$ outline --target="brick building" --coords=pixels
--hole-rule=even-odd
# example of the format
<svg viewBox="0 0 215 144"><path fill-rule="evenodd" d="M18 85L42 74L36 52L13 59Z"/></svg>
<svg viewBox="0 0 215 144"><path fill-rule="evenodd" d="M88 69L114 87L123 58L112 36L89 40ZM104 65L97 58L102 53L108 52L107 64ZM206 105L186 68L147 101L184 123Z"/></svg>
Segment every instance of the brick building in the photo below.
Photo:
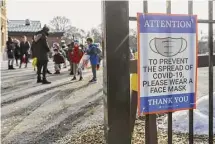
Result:
<svg viewBox="0 0 215 144"><path fill-rule="evenodd" d="M6 0L1 0L0 3L0 11L1 9L0 16L1 20L0 22L1 28L0 43L1 48L1 52L3 52L4 48L6 47L7 35L7 13L6 4Z"/></svg>
<svg viewBox="0 0 215 144"><path fill-rule="evenodd" d="M16 39L21 40L21 38L24 34L26 36L29 42L32 42L32 38L34 34L42 29L41 22L39 21L32 21L28 19L24 20L9 20L8 23L8 36ZM50 29L50 34L48 38L48 42L50 46L54 43L52 42L58 42L58 44L61 40L62 35L63 37L63 32L56 32L52 29Z"/></svg>

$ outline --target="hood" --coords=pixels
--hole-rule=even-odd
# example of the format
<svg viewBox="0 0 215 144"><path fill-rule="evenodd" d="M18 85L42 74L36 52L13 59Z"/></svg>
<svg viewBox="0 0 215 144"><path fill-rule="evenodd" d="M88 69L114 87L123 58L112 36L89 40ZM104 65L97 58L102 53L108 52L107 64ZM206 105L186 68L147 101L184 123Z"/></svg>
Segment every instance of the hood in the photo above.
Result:
<svg viewBox="0 0 215 144"><path fill-rule="evenodd" d="M72 47L76 50L80 50L78 49L81 47L77 46Z"/></svg>
<svg viewBox="0 0 215 144"><path fill-rule="evenodd" d="M34 36L34 41L37 42L42 36L42 34L38 34Z"/></svg>

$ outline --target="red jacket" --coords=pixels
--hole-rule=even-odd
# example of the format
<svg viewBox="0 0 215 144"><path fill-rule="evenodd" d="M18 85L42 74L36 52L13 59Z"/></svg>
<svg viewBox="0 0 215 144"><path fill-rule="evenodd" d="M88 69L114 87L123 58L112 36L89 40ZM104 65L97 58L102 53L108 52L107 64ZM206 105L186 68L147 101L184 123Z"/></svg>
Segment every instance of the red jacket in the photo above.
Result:
<svg viewBox="0 0 215 144"><path fill-rule="evenodd" d="M78 64L80 61L83 55L83 51L80 49L78 48L80 47L74 47L72 51L69 55L71 62L74 63Z"/></svg>

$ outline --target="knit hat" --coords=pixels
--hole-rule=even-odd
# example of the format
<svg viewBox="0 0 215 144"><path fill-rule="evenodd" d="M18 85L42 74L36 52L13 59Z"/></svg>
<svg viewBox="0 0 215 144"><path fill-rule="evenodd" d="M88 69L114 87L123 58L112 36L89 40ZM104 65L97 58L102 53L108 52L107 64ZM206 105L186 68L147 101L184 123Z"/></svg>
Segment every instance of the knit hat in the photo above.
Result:
<svg viewBox="0 0 215 144"><path fill-rule="evenodd" d="M79 44L79 42L80 41L76 40L75 39L74 44Z"/></svg>
<svg viewBox="0 0 215 144"><path fill-rule="evenodd" d="M41 29L44 31L49 32L49 29L47 25L43 25L45 26Z"/></svg>
<svg viewBox="0 0 215 144"><path fill-rule="evenodd" d="M59 44L55 42L54 44L53 42L53 47L57 48L58 50L60 48Z"/></svg>

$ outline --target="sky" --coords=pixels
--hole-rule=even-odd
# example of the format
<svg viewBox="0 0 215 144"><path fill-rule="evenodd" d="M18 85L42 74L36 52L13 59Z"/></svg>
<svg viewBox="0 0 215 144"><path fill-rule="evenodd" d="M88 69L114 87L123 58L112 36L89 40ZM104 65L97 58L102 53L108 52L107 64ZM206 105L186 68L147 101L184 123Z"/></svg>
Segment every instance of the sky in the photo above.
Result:
<svg viewBox="0 0 215 144"><path fill-rule="evenodd" d="M101 9L101 0L93 0L95 1L87 0L46 0L7 0L7 14L9 20L23 20L28 19L33 20L37 20L41 21L42 25L49 24L49 21L55 16L64 16L70 19L72 25L85 30L89 30L93 27L98 26L101 22L102 18ZM199 19L208 19L208 4L207 0L194 0L194 11L193 9L194 14L197 14ZM148 8L149 12L160 13L165 13L166 9L165 10L166 3L165 5L165 0L148 0ZM172 0L172 13L181 14L185 14L188 12L187 7L187 0ZM136 12L143 12L143 2L138 0L129 0L129 16L136 16ZM207 33L208 28L208 24L199 24L199 32L203 30L203 33ZM136 22L130 22L130 28L136 28ZM215 13L214 18L215 20Z"/></svg>

